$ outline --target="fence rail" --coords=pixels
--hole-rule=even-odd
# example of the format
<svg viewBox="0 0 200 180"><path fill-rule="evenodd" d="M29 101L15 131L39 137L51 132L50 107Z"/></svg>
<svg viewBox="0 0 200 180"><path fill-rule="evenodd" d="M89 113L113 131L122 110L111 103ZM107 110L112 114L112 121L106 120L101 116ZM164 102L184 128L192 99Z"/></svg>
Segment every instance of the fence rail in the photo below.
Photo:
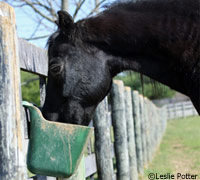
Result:
<svg viewBox="0 0 200 180"><path fill-rule="evenodd" d="M183 117L184 118L188 116L193 116L198 115L198 114L191 101L186 101L184 102L172 103L165 105L167 112L167 118L170 119L179 118Z"/></svg>
<svg viewBox="0 0 200 180"><path fill-rule="evenodd" d="M166 127L166 108L158 108L150 101L129 88L124 86L122 81L114 81L110 96L111 102L110 106L112 111L108 111L108 103L107 99L100 103L96 110L93 122L95 129L95 152L89 144L88 149L88 156L85 157L85 176L93 180L93 176L97 171L99 180L111 180L117 179L124 180L129 179L133 180L138 179L138 174L143 174L144 167L147 167L160 143ZM27 145L28 141L25 137L26 130L24 123L26 120L22 110L21 101L21 97L20 78L19 73L20 69L40 75L40 89L41 105L43 105L45 96L46 78L48 70L48 64L46 51L39 48L27 42L22 39L18 39L16 35L14 9L5 3L0 2L0 75L0 106L0 143L0 159L0 180L27 180L26 157ZM57 178L47 177L37 175L33 180L54 180ZM80 180L71 176L70 180ZM114 169L114 163L116 163L116 169ZM116 162L112 161L116 158Z"/></svg>
<svg viewBox="0 0 200 180"><path fill-rule="evenodd" d="M35 74L43 76L47 76L48 72L48 65L47 52L43 49L39 48L32 44L28 42L23 39L19 38L18 41L18 47L19 53L20 65L21 69Z"/></svg>

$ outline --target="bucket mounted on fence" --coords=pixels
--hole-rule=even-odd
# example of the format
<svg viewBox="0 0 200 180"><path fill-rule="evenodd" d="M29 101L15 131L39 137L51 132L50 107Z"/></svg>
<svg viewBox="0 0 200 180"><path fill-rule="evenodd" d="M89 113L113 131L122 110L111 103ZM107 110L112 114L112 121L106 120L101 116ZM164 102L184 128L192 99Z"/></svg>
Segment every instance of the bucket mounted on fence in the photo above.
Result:
<svg viewBox="0 0 200 180"><path fill-rule="evenodd" d="M86 145L93 128L91 128L84 126L54 122L45 120L42 115L39 109L30 103L24 101L23 106L29 109L30 113L30 138L28 147L27 162L27 166L30 171L35 174L50 176L65 178L70 176L74 173L78 166L82 156L84 148Z"/></svg>

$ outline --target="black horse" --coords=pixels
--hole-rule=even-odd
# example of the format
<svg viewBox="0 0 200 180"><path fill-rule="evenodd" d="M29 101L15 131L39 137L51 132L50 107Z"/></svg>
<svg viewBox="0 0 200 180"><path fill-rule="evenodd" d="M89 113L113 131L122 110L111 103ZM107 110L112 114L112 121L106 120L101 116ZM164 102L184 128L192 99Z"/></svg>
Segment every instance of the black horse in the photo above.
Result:
<svg viewBox="0 0 200 180"><path fill-rule="evenodd" d="M49 71L47 89L47 93L43 111L44 116L49 120L70 123L88 125L98 104L109 92L112 82L112 78L121 71L128 70L133 70L148 76L190 97L198 113L200 113L200 0L149 0L146 1L119 3L114 4L98 15L74 23L71 16L67 13L63 11L58 12L59 19L57 20L58 29L50 38L48 42Z"/></svg>

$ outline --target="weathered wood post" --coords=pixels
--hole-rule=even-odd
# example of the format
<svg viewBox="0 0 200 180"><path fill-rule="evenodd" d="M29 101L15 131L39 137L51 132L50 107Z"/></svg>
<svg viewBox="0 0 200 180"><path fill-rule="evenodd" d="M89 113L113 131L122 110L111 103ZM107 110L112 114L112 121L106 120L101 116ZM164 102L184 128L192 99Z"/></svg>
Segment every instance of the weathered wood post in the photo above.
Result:
<svg viewBox="0 0 200 180"><path fill-rule="evenodd" d="M160 142L161 143L164 133L165 117L163 116L164 114L164 110L161 108L159 108L160 119L159 119L161 123L161 129ZM159 143L159 145L160 145L160 144Z"/></svg>
<svg viewBox="0 0 200 180"><path fill-rule="evenodd" d="M151 142L150 144L151 148L151 152L150 161L152 161L154 152L155 144L155 139L154 135L156 131L155 124L155 105L151 102L150 101L149 108L151 108L150 112L151 112L150 118L151 116L150 123L151 130L150 133L150 142Z"/></svg>
<svg viewBox="0 0 200 180"><path fill-rule="evenodd" d="M139 95L138 91L133 91L132 95L133 111L134 124L135 132L135 139L136 147L137 163L137 168L139 173L142 174L143 174L143 158L142 147L142 143L141 126L140 112L139 105Z"/></svg>
<svg viewBox="0 0 200 180"><path fill-rule="evenodd" d="M182 117L185 118L186 117L185 112L185 103L183 101L181 105L182 105Z"/></svg>
<svg viewBox="0 0 200 180"><path fill-rule="evenodd" d="M148 99L148 118L149 116L148 121L148 126L149 146L148 145L149 151L149 162L153 161L152 160L153 154L153 125L154 127L153 122L154 118L153 113L154 104L150 101Z"/></svg>
<svg viewBox="0 0 200 180"><path fill-rule="evenodd" d="M157 126L156 111L156 106L152 106L152 110L151 108L152 114L152 118L151 125L152 129L151 134L151 141L152 145L151 146L151 150L152 156L154 154L156 146L156 138Z"/></svg>
<svg viewBox="0 0 200 180"><path fill-rule="evenodd" d="M143 159L143 166L145 167L147 163L147 154L146 139L146 129L145 116L144 101L144 97L141 95L139 95L140 103L140 112L141 126L142 142Z"/></svg>
<svg viewBox="0 0 200 180"><path fill-rule="evenodd" d="M136 154L135 137L134 123L133 118L133 113L132 101L131 88L129 87L125 87L125 94L124 92L125 98L125 113L127 129L127 134L128 140L127 138L128 144L128 148L129 160L129 164L130 180L134 180L138 179L137 164Z"/></svg>
<svg viewBox="0 0 200 180"><path fill-rule="evenodd" d="M158 137L157 148L158 148L160 143L162 132L162 127L161 129L162 123L160 115L160 110L161 109L157 108L157 117L158 115L157 124L158 125L157 132L157 139Z"/></svg>
<svg viewBox="0 0 200 180"><path fill-rule="evenodd" d="M127 138L126 125L125 112L124 93L124 86L122 81L116 80L115 80L112 87L111 91L111 95L112 115L112 122L114 130L115 141L114 143L116 160L117 164L117 179L124 180L129 180L129 166L128 151Z"/></svg>
<svg viewBox="0 0 200 180"><path fill-rule="evenodd" d="M160 143L161 143L164 133L164 131L165 127L164 129L165 123L164 110L165 109L160 108L160 114L161 128L161 134Z"/></svg>
<svg viewBox="0 0 200 180"><path fill-rule="evenodd" d="M166 105L167 109L167 115L168 121L171 117L171 113L168 105Z"/></svg>
<svg viewBox="0 0 200 180"><path fill-rule="evenodd" d="M146 131L145 129L146 137L146 149L147 155L146 153L147 157L147 162L146 166L148 166L148 164L150 161L150 138L149 125L150 121L149 110L149 101L145 96L144 101L144 105L145 117Z"/></svg>
<svg viewBox="0 0 200 180"><path fill-rule="evenodd" d="M158 130L157 132L158 127L157 118L157 109L155 106L154 111L154 133L153 131L154 137L154 154L156 149L157 143L157 136Z"/></svg>
<svg viewBox="0 0 200 180"><path fill-rule="evenodd" d="M107 117L107 110L108 108L107 99L106 99L98 105L98 106L95 113L93 123L94 121L95 133L95 150L98 173L98 179L101 180L111 180L115 177L112 176L114 175L113 170L112 151L111 141L110 134L110 128L109 124L110 124L109 120Z"/></svg>
<svg viewBox="0 0 200 180"><path fill-rule="evenodd" d="M18 46L16 28L15 16L14 9L4 2L0 2L0 180L23 180L27 179L25 166L26 166L25 160L24 139L24 131L23 122L21 119L21 100L20 77L19 69Z"/></svg>
<svg viewBox="0 0 200 180"><path fill-rule="evenodd" d="M167 111L165 106L163 107L162 108L162 115L164 119L164 123L163 132L164 135L167 125Z"/></svg>
<svg viewBox="0 0 200 180"><path fill-rule="evenodd" d="M177 116L176 108L176 104L174 102L173 107L174 105L174 117L172 118L176 118Z"/></svg>
<svg viewBox="0 0 200 180"><path fill-rule="evenodd" d="M160 124L159 120L160 116L159 115L159 110L156 106L156 128L157 126L156 130L157 128L156 133L156 151L158 149L160 137Z"/></svg>
<svg viewBox="0 0 200 180"><path fill-rule="evenodd" d="M161 109L163 121L163 136L164 134L166 129L167 123L166 113L166 109L167 108L163 107Z"/></svg>
<svg viewBox="0 0 200 180"><path fill-rule="evenodd" d="M45 99L46 95L46 77L42 76L39 77L40 92L40 106L42 107L44 104Z"/></svg>

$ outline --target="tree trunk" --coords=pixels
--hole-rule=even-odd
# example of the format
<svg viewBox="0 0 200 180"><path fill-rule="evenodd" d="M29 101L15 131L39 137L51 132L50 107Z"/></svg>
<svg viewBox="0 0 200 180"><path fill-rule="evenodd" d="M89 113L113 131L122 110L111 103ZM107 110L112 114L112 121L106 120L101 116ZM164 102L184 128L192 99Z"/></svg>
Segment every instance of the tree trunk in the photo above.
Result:
<svg viewBox="0 0 200 180"><path fill-rule="evenodd" d="M62 6L61 4L61 9L65 11L68 11L69 7L68 6L68 0L61 0Z"/></svg>

